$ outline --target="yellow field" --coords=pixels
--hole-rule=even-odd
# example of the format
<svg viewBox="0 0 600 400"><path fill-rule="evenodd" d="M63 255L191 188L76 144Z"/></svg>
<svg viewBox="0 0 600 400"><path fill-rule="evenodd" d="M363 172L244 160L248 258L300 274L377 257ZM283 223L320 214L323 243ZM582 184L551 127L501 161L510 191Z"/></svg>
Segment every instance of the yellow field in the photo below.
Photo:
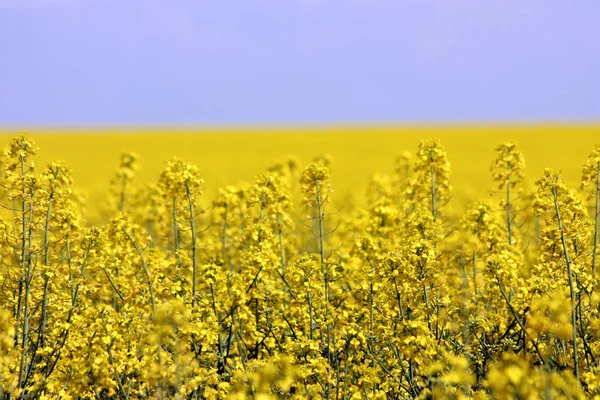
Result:
<svg viewBox="0 0 600 400"><path fill-rule="evenodd" d="M121 152L132 151L140 155L141 170L138 177L142 181L155 181L166 160L176 156L197 165L205 179L207 197L212 197L216 188L241 181L252 182L255 175L262 172L266 164L288 154L296 155L304 165L314 157L326 153L333 155L332 182L339 200L349 194L358 195L359 202L364 196L365 185L373 172L392 173L396 156L406 150L414 152L421 139L438 137L446 148L452 169L452 182L459 196L468 198L490 188L491 178L488 168L494 156L494 148L502 142L513 140L522 146L527 166L525 183L532 184L547 167L563 170L566 183L578 185L582 165L592 148L600 142L600 125L557 125L458 126L374 127L289 128L173 129L104 129L27 130L40 148L40 163L62 159L73 169L73 175L77 186L92 193L104 193L117 167ZM3 148L10 138L17 134L19 130L4 130L0 136L0 144Z"/></svg>
<svg viewBox="0 0 600 400"><path fill-rule="evenodd" d="M600 399L600 126L358 128L265 130L31 132L33 137L11 133L0 137L5 148L0 165L0 399L325 399ZM396 158L406 150L414 155L398 169ZM294 153L300 162L271 163ZM80 188L92 196L79 196Z"/></svg>

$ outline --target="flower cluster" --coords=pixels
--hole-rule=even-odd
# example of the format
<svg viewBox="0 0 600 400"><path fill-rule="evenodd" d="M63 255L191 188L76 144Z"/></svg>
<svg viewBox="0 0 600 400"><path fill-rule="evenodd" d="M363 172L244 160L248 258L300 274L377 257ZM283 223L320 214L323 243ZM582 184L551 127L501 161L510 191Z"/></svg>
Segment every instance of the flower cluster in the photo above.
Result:
<svg viewBox="0 0 600 400"><path fill-rule="evenodd" d="M25 134L14 139L3 153L0 201L0 399L150 399L259 399L596 398L600 398L600 279L597 268L600 209L600 152L596 148L584 165L580 193L570 188L556 171L546 169L533 190L524 187L525 158L515 142L499 145L492 166L492 177L505 192L481 196L464 210L453 208L450 163L442 144L436 139L423 141L414 153L402 152L392 175L374 174L366 189L366 202L341 203L334 194L330 169L336 165L329 155L320 156L304 167L293 156L269 165L253 182L221 187L213 199L204 200L201 170L179 159L168 161L156 182L144 183L134 179L139 168L136 154L124 153L104 206L81 198L65 162L55 162L36 170L36 146Z"/></svg>

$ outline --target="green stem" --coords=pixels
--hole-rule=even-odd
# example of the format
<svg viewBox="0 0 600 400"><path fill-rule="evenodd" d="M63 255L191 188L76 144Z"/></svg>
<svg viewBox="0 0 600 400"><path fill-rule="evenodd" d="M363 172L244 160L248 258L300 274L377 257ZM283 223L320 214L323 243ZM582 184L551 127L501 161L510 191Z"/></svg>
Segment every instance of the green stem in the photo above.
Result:
<svg viewBox="0 0 600 400"><path fill-rule="evenodd" d="M55 190L55 185L52 185L50 193L44 229L44 269L49 268L49 227ZM40 340L40 344L43 348L45 337L45 331L47 324L48 291L49 289L49 277L44 273L44 287L42 309L42 313L40 331L39 336ZM56 178L58 178L57 174Z"/></svg>
<svg viewBox="0 0 600 400"><path fill-rule="evenodd" d="M508 171L506 186L506 212L507 216L506 218L508 242L510 246L513 244L512 239L512 228L511 205L510 199L511 193L511 180L510 182L511 165L509 161L507 164L507 173Z"/></svg>
<svg viewBox="0 0 600 400"><path fill-rule="evenodd" d="M496 272L495 275L501 293L511 313L521 328L524 336L527 336L526 327L517 314L508 297L500 280L500 279ZM537 342L531 338L532 343L541 362L545 365L546 363L540 351Z"/></svg>
<svg viewBox="0 0 600 400"><path fill-rule="evenodd" d="M49 358L50 360L55 356L54 361L49 363L45 377L48 378L56 366L61 356L61 352L65 345L70 331L70 328L65 328L61 335L62 340L59 346L55 347ZM78 282L72 292L72 302L65 322L69 325L76 308L79 292L80 282ZM94 240L89 242L82 262L77 280L80 281L84 274L87 264L90 251L96 242ZM71 269L71 261L70 240L67 233L65 238L66 242L65 248L67 253L67 258L70 271Z"/></svg>
<svg viewBox="0 0 600 400"><path fill-rule="evenodd" d="M370 334L372 338L374 331L374 284L373 279L375 272L375 268L368 256L366 258L371 268L371 273L369 277L369 286L370 290L369 294L370 322Z"/></svg>
<svg viewBox="0 0 600 400"><path fill-rule="evenodd" d="M425 272L423 263L421 259L419 257L420 277L420 278L423 282L423 299L426 306L426 311L429 330L433 333L433 330L431 320L431 310L427 288L427 286L425 280Z"/></svg>
<svg viewBox="0 0 600 400"><path fill-rule="evenodd" d="M194 307L196 303L197 281L197 244L196 239L195 220L193 200L190 188L188 184L186 184L186 191L188 200L189 216L189 222L191 230L192 240L191 246L192 252L192 307Z"/></svg>
<svg viewBox="0 0 600 400"><path fill-rule="evenodd" d="M25 383L25 373L28 367L28 363L29 339L30 299L32 274L31 265L31 259L29 256L31 252L33 224L33 210L31 202L27 211L25 188L23 188L23 200L22 204L23 222L22 265L25 270L25 292L23 318L23 329L21 337L21 357L20 362L18 383L20 388L24 389ZM23 178L25 174L24 165L24 160L21 156L21 169ZM34 186L30 187L31 198L33 198ZM29 226L26 221L28 211L29 213ZM25 183L24 178L22 183Z"/></svg>
<svg viewBox="0 0 600 400"><path fill-rule="evenodd" d="M579 370L577 348L577 329L576 316L575 295L575 291L573 281L573 275L571 262L567 246L562 219L558 203L558 194L556 188L552 188L552 192L554 199L555 210L559 229L561 236L561 240L567 267L568 276L570 293L571 309L572 337L573 352L574 372L577 379L579 379Z"/></svg>
<svg viewBox="0 0 600 400"><path fill-rule="evenodd" d="M288 293L287 282L285 276L286 270L285 251L283 241L283 233L281 217L280 213L278 211L277 216L278 232L280 256L281 276L283 283L283 310L284 318L286 313L287 303L287 291ZM287 339L287 329L284 328L284 343Z"/></svg>
<svg viewBox="0 0 600 400"><path fill-rule="evenodd" d="M476 295L478 294L477 283L477 266L476 262L477 258L477 255L474 251L472 259L473 280L474 290L474 294Z"/></svg>
<svg viewBox="0 0 600 400"><path fill-rule="evenodd" d="M431 185L431 198L432 214L434 222L437 220L436 190L435 185L435 172L433 167L430 167Z"/></svg>
<svg viewBox="0 0 600 400"><path fill-rule="evenodd" d="M399 288L398 282L396 277L394 277L395 290L396 292L396 297L399 309L400 318L401 320L405 317L403 305L402 300L402 295Z"/></svg>
<svg viewBox="0 0 600 400"><path fill-rule="evenodd" d="M122 302L124 302L124 298L122 294L118 288L117 287L111 276L106 267L103 267L103 270L105 273L113 290L113 293L115 293L118 295Z"/></svg>
<svg viewBox="0 0 600 400"><path fill-rule="evenodd" d="M320 189L319 184L317 179L315 179L315 184L318 216L319 228L319 241L321 265L321 269L323 280L323 284L325 300L325 312L326 338L326 345L328 361L327 374L327 385L324 398L329 399L330 391L330 374L331 362L330 339L329 308L329 287L328 274L325 262L324 233L324 225L323 221L324 217L324 213Z"/></svg>
<svg viewBox="0 0 600 400"><path fill-rule="evenodd" d="M152 313L154 317L156 309L155 297L154 292L152 281L148 266L145 259L142 251L138 244L127 231L123 230L124 234L126 235L128 239L134 247L140 258L144 272L146 276L148 284L152 309Z"/></svg>
<svg viewBox="0 0 600 400"><path fill-rule="evenodd" d="M219 368L220 372L224 373L226 367L224 358L222 338L221 335L221 326L219 322L219 316L217 311L216 302L213 283L210 283L210 288L212 304L213 312L215 316L216 320L218 324L218 352L219 350L218 358L218 362L222 366Z"/></svg>
<svg viewBox="0 0 600 400"><path fill-rule="evenodd" d="M44 277L44 284L40 322L39 331L37 339L32 352L31 363L26 374L23 385L25 386L36 363L36 358L39 348L44 346L46 337L45 332L48 322L47 310L48 306L48 296L50 280L46 273L49 265L49 228L51 213L55 190L55 184L52 184L50 192L44 228L44 269L43 273ZM57 173L56 178L59 177Z"/></svg>
<svg viewBox="0 0 600 400"><path fill-rule="evenodd" d="M595 269L597 257L597 253L599 230L600 206L600 162L597 166L597 176L595 198L594 231L594 241L592 257L592 277L596 276L595 275Z"/></svg>
<svg viewBox="0 0 600 400"><path fill-rule="evenodd" d="M228 216L228 208L226 203L225 207L223 224L221 238L221 248L222 252L221 257L223 261L223 265L227 264L226 260L227 252L227 234L228 224L227 220Z"/></svg>
<svg viewBox="0 0 600 400"><path fill-rule="evenodd" d="M177 264L177 270L179 274L181 267L181 262L179 254L179 229L177 221L177 201L175 197L173 197L172 202L172 218L173 222L174 248L174 253L176 258Z"/></svg>
<svg viewBox="0 0 600 400"><path fill-rule="evenodd" d="M119 209L122 215L124 211L126 196L127 176L128 175L124 174L123 173L121 188L120 198L119 205Z"/></svg>

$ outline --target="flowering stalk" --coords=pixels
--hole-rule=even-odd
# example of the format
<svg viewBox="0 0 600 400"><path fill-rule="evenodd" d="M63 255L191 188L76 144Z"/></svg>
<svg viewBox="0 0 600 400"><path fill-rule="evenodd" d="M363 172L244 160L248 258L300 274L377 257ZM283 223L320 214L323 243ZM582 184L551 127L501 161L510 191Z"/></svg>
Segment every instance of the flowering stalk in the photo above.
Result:
<svg viewBox="0 0 600 400"><path fill-rule="evenodd" d="M29 354L31 307L32 277L32 258L34 210L34 195L37 189L37 179L33 175L33 162L30 169L27 165L31 157L36 156L37 150L25 134L21 134L10 142L9 146L4 152L4 180L6 184L5 189L8 200L20 200L20 208L17 215L17 220L20 225L19 233L20 247L18 282L18 297L15 316L17 321L14 333L14 344L16 348L20 343L20 360L18 372L17 388L24 389L27 371L29 367Z"/></svg>
<svg viewBox="0 0 600 400"><path fill-rule="evenodd" d="M414 184L415 195L412 201L419 202L428 200L430 205L430 211L434 221L437 221L438 215L439 203L448 199L451 191L450 180L450 165L447 158L447 155L439 140L435 139L421 141L419 145L414 166L414 170L416 177Z"/></svg>
<svg viewBox="0 0 600 400"><path fill-rule="evenodd" d="M189 221L191 232L192 267L193 274L192 275L192 306L194 306L196 301L197 283L197 242L195 224L195 219L194 204L190 187L187 182L185 187L188 201L189 211Z"/></svg>
<svg viewBox="0 0 600 400"><path fill-rule="evenodd" d="M513 245L514 241L513 236L513 229L512 224L513 220L511 198L511 189L523 181L525 164L524 158L520 148L515 142L508 142L500 145L496 148L496 157L491 166L492 175L494 180L498 182L498 188L501 189L505 187L506 193L505 203L506 217L506 224L507 238L509 245Z"/></svg>
<svg viewBox="0 0 600 400"><path fill-rule="evenodd" d="M506 190L506 218L507 234L509 246L513 244L512 237L512 231L511 204L510 199L511 191L510 184L511 186L510 177L511 168L510 161L507 161L507 169L508 175L507 173Z"/></svg>
<svg viewBox="0 0 600 400"><path fill-rule="evenodd" d="M573 280L573 273L570 259L565 237L565 233L560 211L558 201L558 188L555 186L551 188L556 214L557 221L561 239L565 261L567 268L570 294L571 308L572 338L574 370L574 372L577 379L579 379L579 368L577 346L577 311L575 303L575 290Z"/></svg>
<svg viewBox="0 0 600 400"><path fill-rule="evenodd" d="M575 198L574 194L562 181L559 173L546 169L543 176L537 181L538 191L536 198L535 206L537 214L546 214L548 224L556 223L557 229L555 234L559 239L563 257L566 265L569 290L572 335L571 339L573 350L573 366L575 377L580 377L577 343L577 310L576 299L577 295L574 280L573 265L570 252L571 245L576 256L578 252L577 236L580 232L586 230L587 214L581 202ZM567 238L568 233L575 236Z"/></svg>
<svg viewBox="0 0 600 400"><path fill-rule="evenodd" d="M595 270L597 258L598 240L599 233L600 211L600 161L597 165L596 183L595 194L595 200L594 223L594 240L592 258L592 276L595 276Z"/></svg>
<svg viewBox="0 0 600 400"><path fill-rule="evenodd" d="M177 263L178 273L181 268L181 258L179 254L180 241L179 236L179 228L177 216L177 200L174 196L172 199L171 213L173 226L173 250Z"/></svg>
<svg viewBox="0 0 600 400"><path fill-rule="evenodd" d="M156 304L153 285L148 266L142 250L137 242L125 228L123 228L123 232L127 238L134 247L140 258L144 272L146 276L150 297L150 300L152 308L152 315L154 316L156 309Z"/></svg>
<svg viewBox="0 0 600 400"><path fill-rule="evenodd" d="M71 293L71 303L66 320L67 327L69 327L77 305L81 286L80 280L83 278L85 270L88 264L90 252L98 243L100 232L95 228L91 228L86 236L84 236L85 242L85 248L77 280L78 281ZM62 331L60 344L54 349L49 358L51 360L46 369L45 376L46 380L51 375L59 361L68 338L70 332L70 328L66 328ZM68 235L65 236L65 250L67 254L67 258L70 268L71 260L70 239Z"/></svg>
<svg viewBox="0 0 600 400"><path fill-rule="evenodd" d="M159 185L166 199L170 199L171 205L171 216L173 225L174 245L174 252L177 262L177 268L179 273L181 273L182 260L179 255L180 241L178 219L178 207L179 203L178 199L185 198L188 204L188 219L191 231L192 269L192 274L191 303L193 308L197 301L197 255L195 221L196 216L194 209L195 199L194 194L197 193L201 194L204 181L200 176L199 169L195 166L177 159L168 162L166 167L161 173Z"/></svg>
<svg viewBox="0 0 600 400"><path fill-rule="evenodd" d="M592 277L595 277L595 273L597 261L598 245L600 230L599 222L600 224L600 147L597 147L590 155L585 165L584 164L581 185L581 189L586 192L589 200L592 196L595 201L593 219L594 223L593 244L591 267Z"/></svg>
<svg viewBox="0 0 600 400"><path fill-rule="evenodd" d="M113 194L115 191L118 198L118 209L121 214L125 213L125 209L128 195L128 184L135 175L136 172L139 168L137 162L139 156L135 153L130 152L121 154L120 165L118 170L112 182L113 186Z"/></svg>
<svg viewBox="0 0 600 400"><path fill-rule="evenodd" d="M327 368L327 381L324 396L328 399L331 391L330 370L332 364L331 353L331 324L329 315L330 297L330 288L329 275L326 262L324 239L325 235L324 226L324 216L325 218L324 203L328 200L328 196L331 191L329 180L329 169L325 166L313 163L304 170L301 180L303 187L304 197L303 201L309 208L316 207L318 223L318 240L321 271L323 282L325 309L324 321L326 332L326 337L322 340L327 356L328 361Z"/></svg>
<svg viewBox="0 0 600 400"><path fill-rule="evenodd" d="M23 249L22 254L25 271L24 282L25 288L23 318L23 325L21 339L21 361L19 369L19 387L24 389L26 381L26 372L28 368L28 357L30 337L29 338L30 318L30 301L32 286L31 287L32 277L31 248L32 244L33 220L33 207L31 202L27 205L23 201L23 207L29 207L29 211L24 208L23 215L23 228L25 232L23 236ZM31 191L30 195L33 200L35 184L34 182L31 187ZM29 217L29 225L24 221Z"/></svg>

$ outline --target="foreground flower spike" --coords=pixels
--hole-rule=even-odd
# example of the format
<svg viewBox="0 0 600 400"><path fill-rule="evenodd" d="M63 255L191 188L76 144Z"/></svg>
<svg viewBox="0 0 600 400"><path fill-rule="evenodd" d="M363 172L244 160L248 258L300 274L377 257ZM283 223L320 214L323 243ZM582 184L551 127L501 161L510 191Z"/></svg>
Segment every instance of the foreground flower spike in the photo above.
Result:
<svg viewBox="0 0 600 400"><path fill-rule="evenodd" d="M27 380L27 371L31 364L31 343L30 338L32 322L32 296L34 288L32 284L34 265L34 251L31 239L34 228L34 214L38 179L35 173L35 164L32 158L37 154L37 149L34 143L25 134L21 134L10 142L8 148L4 150L3 176L6 199L16 205L18 212L15 223L19 228L14 229L19 241L14 250L20 265L18 276L17 306L12 316L17 320L15 330L15 343L20 349L18 372L18 387L21 391L25 387Z"/></svg>
<svg viewBox="0 0 600 400"><path fill-rule="evenodd" d="M585 242L589 229L589 222L586 210L581 201L576 198L573 192L563 183L560 173L547 168L543 175L536 183L538 187L536 198L535 209L538 214L545 217L547 225L551 230L547 231L545 235L553 234L559 242L562 255L566 269L570 294L571 312L573 366L575 376L579 379L580 375L578 355L578 342L577 309L576 300L578 289L577 281L580 274L586 274L580 268L574 258L580 254L585 247Z"/></svg>
<svg viewBox="0 0 600 400"><path fill-rule="evenodd" d="M330 308L330 297L331 293L330 284L330 266L326 261L325 236L332 232L325 232L325 219L327 215L325 211L325 204L330 202L330 194L333 190L331 189L328 165L332 163L331 157L324 156L307 167L302 174L300 182L302 184L303 202L306 206L313 210L314 216L309 216L317 224L317 232L315 235L318 241L318 245L325 306L323 321L325 325L325 337L321 339L321 346L327 355L327 366L326 381L323 396L328 399L331 395L331 368L332 364L331 347L332 338L331 331Z"/></svg>
<svg viewBox="0 0 600 400"><path fill-rule="evenodd" d="M593 213L594 227L593 249L591 267L592 275L595 276L596 267L597 261L598 245L600 228L599 224L600 220L600 147L597 147L589 156L583 168L581 184L581 188L587 195L587 200L594 199L594 209Z"/></svg>
<svg viewBox="0 0 600 400"><path fill-rule="evenodd" d="M319 252L322 264L326 260L324 244L325 233L324 228L324 221L326 217L325 208L325 204L330 202L330 194L332 191L329 179L329 167L316 163L312 163L303 172L300 182L302 184L303 202L309 209L314 211L316 215L309 215L309 218L314 219L317 223L318 228L317 239L319 243Z"/></svg>
<svg viewBox="0 0 600 400"><path fill-rule="evenodd" d="M419 145L414 164L414 172L416 176L415 188L414 190L417 196L414 200L419 204L426 204L425 202L429 201L430 207L429 208L434 220L437 220L438 212L439 208L449 199L451 190L450 181L450 164L447 158L447 154L438 139L423 140Z"/></svg>
<svg viewBox="0 0 600 400"><path fill-rule="evenodd" d="M178 268L182 267L179 254L180 248L180 233L179 216L183 214L182 220L186 219L189 225L190 241L191 258L192 266L192 285L191 296L192 308L197 300L196 296L198 263L197 256L197 233L196 235L197 200L196 196L202 194L204 181L200 176L198 168L193 165L177 159L167 162L166 168L161 172L159 184L163 194L172 204L172 213L173 235L174 239L173 246L174 251L178 260Z"/></svg>
<svg viewBox="0 0 600 400"><path fill-rule="evenodd" d="M548 169L537 182L536 192L524 191L524 162L517 143L505 143L489 150L494 180L502 192L501 209L482 190L467 195L463 188L451 196L449 160L439 139L422 140L414 156L402 150L389 171L370 173L368 182L356 180L352 195L332 196L330 171L337 166L330 155L316 156L307 166L293 156L280 157L254 176L253 180L215 188L213 197L203 196L204 182L196 165L177 159L168 159L156 181L142 182L137 175L137 155L125 152L104 202L80 194L68 164L56 160L36 169L37 148L30 138L22 134L11 141L3 153L0 178L0 399L249 399L393 399L600 398L600 281L596 270L600 188L600 149L594 150L584 165L581 192L572 191L557 172Z"/></svg>
<svg viewBox="0 0 600 400"><path fill-rule="evenodd" d="M515 142L508 142L500 145L496 148L496 157L492 163L491 168L493 178L498 184L498 190L506 189L506 197L504 203L506 214L506 227L509 245L513 245L513 221L511 197L511 190L515 189L517 185L523 181L524 177L525 161L520 147Z"/></svg>
<svg viewBox="0 0 600 400"><path fill-rule="evenodd" d="M131 191L130 184L136 173L139 169L138 161L139 157L136 153L131 152L121 154L120 165L112 182L113 190L118 200L118 209L120 213L124 213L127 201Z"/></svg>

